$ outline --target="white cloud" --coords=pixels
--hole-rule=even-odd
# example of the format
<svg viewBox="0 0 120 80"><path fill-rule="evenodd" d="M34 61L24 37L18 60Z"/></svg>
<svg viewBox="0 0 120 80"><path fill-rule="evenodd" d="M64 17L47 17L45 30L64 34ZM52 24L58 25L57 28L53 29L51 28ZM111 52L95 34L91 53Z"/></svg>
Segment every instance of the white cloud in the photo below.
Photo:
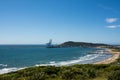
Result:
<svg viewBox="0 0 120 80"><path fill-rule="evenodd" d="M110 26L106 26L107 28L111 28L112 29L120 27L120 25L112 25Z"/></svg>
<svg viewBox="0 0 120 80"><path fill-rule="evenodd" d="M112 23L117 21L119 19L117 18L106 18L105 22L106 21L108 23Z"/></svg>
<svg viewBox="0 0 120 80"><path fill-rule="evenodd" d="M117 26L113 25L111 26L107 26L107 28L117 28Z"/></svg>

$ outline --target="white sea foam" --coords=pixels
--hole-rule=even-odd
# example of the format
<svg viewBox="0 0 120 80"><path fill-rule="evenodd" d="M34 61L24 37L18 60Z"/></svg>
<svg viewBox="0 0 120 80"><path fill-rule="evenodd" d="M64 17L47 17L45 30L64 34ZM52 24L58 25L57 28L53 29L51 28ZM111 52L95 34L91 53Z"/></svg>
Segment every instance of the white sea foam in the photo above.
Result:
<svg viewBox="0 0 120 80"><path fill-rule="evenodd" d="M0 74L5 74L6 73L13 72L23 69L27 68L25 67L21 68L6 68L0 69Z"/></svg>
<svg viewBox="0 0 120 80"><path fill-rule="evenodd" d="M0 64L0 66L5 67L9 66L6 64Z"/></svg>
<svg viewBox="0 0 120 80"><path fill-rule="evenodd" d="M34 66L38 66L50 66L48 65L53 66L58 66L69 65L82 62L85 61L92 60L102 55L103 54L91 54L81 57L79 57L79 58L75 60L65 61L58 62L52 61L47 64L39 64L41 65L37 64Z"/></svg>
<svg viewBox="0 0 120 80"><path fill-rule="evenodd" d="M2 68L4 69L0 69L0 74L8 73L11 72L19 70L18 68Z"/></svg>

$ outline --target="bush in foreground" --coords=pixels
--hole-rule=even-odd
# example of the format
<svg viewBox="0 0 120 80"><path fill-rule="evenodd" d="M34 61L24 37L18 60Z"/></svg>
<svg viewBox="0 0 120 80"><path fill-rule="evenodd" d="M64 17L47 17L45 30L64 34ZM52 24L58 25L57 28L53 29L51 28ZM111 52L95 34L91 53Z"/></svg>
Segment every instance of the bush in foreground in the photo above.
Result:
<svg viewBox="0 0 120 80"><path fill-rule="evenodd" d="M108 78L108 80L120 80L120 66L112 65L100 65L84 64L86 65L81 65L65 66L58 67L52 66L45 66L35 67L29 68L14 72L6 74L0 75L0 80L98 80L95 78L101 77L105 78L100 80L104 80Z"/></svg>
<svg viewBox="0 0 120 80"><path fill-rule="evenodd" d="M108 77L108 80L120 80L120 69L119 71L115 71L111 73Z"/></svg>

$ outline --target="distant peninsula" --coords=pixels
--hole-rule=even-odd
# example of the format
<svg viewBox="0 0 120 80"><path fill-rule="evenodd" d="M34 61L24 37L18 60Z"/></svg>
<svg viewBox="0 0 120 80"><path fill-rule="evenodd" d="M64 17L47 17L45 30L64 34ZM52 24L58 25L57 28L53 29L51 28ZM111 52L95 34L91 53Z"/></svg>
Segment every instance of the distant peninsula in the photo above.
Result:
<svg viewBox="0 0 120 80"><path fill-rule="evenodd" d="M98 43L92 43L84 42L80 42L68 41L69 42L64 42L64 43L57 45L49 47L52 48L56 48L69 47L93 47L106 46L110 46L112 45Z"/></svg>

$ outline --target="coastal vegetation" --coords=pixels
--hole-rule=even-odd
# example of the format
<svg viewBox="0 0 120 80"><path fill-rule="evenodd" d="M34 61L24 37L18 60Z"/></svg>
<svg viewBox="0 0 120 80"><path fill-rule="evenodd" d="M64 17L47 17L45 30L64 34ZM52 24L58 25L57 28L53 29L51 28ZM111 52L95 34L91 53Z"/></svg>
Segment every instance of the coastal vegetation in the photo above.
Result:
<svg viewBox="0 0 120 80"><path fill-rule="evenodd" d="M10 73L6 74L0 75L0 80L99 80L100 77L100 80L120 80L120 67L119 65L115 65L107 64L109 65L103 64L98 65L88 64L83 64L85 65L80 65L64 66L59 67L51 66L45 66L33 67L25 69Z"/></svg>

